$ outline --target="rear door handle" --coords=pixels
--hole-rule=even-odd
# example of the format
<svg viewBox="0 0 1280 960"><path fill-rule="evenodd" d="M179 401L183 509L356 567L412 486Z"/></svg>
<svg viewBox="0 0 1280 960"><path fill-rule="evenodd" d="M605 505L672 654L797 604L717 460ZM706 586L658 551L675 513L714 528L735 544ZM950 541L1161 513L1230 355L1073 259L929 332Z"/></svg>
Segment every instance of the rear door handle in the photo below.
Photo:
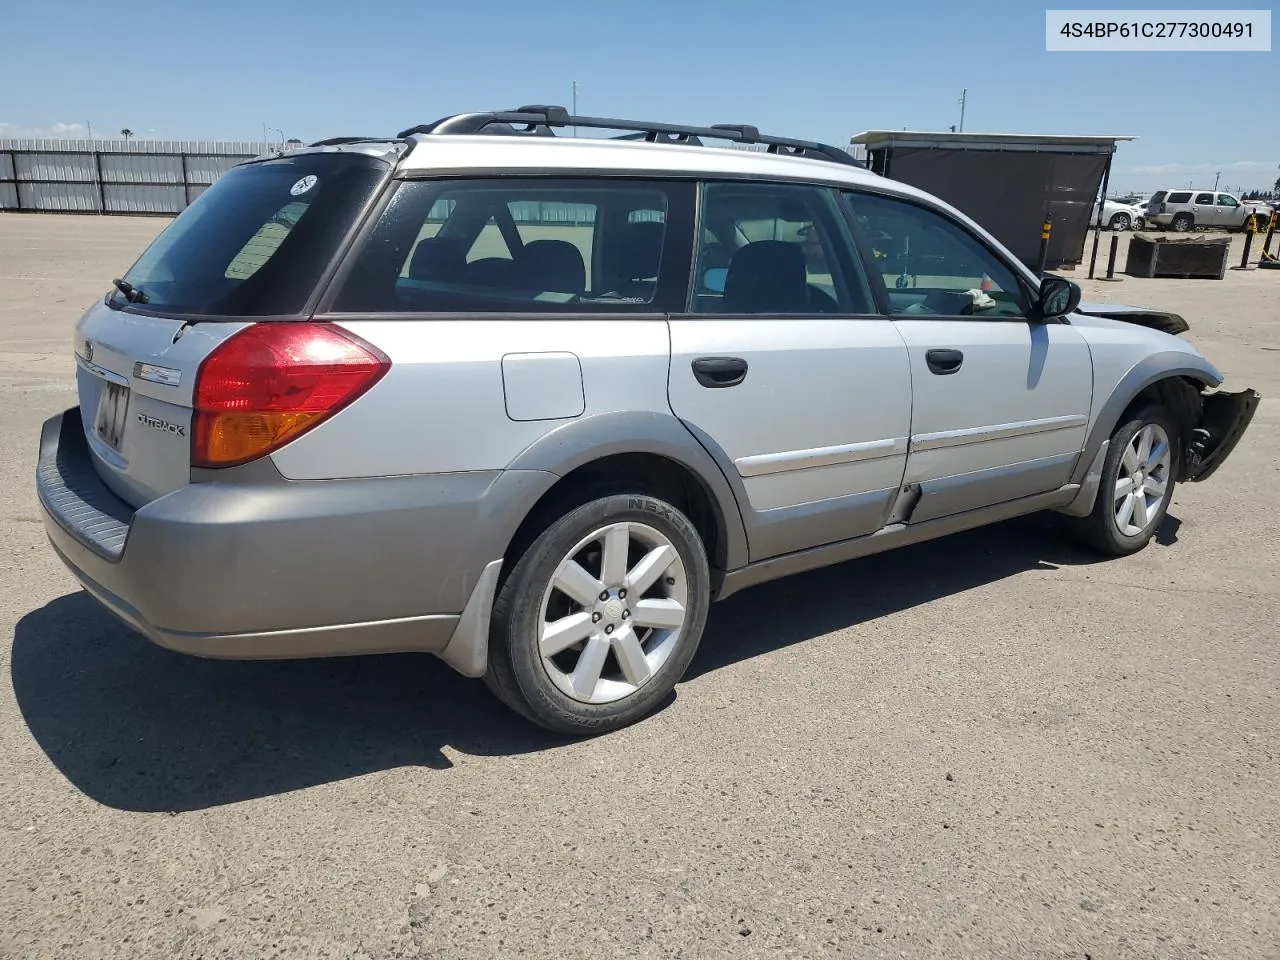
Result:
<svg viewBox="0 0 1280 960"><path fill-rule="evenodd" d="M948 375L957 372L962 366L964 355L960 350L952 349L932 349L926 352L926 360L929 370L933 373L939 375Z"/></svg>
<svg viewBox="0 0 1280 960"><path fill-rule="evenodd" d="M744 381L748 370L748 364L744 359L733 357L703 357L692 360L692 369L695 377L702 386L709 388L720 388L736 386Z"/></svg>

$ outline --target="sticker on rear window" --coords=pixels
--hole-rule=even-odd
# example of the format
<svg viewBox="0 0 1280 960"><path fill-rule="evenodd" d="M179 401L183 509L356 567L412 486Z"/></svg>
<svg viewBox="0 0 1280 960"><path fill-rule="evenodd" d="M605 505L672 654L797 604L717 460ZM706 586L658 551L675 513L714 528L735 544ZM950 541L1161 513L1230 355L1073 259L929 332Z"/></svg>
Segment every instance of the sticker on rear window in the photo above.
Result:
<svg viewBox="0 0 1280 960"><path fill-rule="evenodd" d="M298 196L309 191L315 186L319 178L315 175L308 175L295 182L290 191L291 195Z"/></svg>

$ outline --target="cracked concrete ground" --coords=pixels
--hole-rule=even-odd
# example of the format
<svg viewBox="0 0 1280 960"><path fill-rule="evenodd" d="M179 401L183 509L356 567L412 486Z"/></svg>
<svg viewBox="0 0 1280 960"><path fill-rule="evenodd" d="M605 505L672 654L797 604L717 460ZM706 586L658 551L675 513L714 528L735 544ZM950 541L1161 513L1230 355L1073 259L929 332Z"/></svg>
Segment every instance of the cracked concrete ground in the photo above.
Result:
<svg viewBox="0 0 1280 960"><path fill-rule="evenodd" d="M40 421L74 402L69 336L76 317L163 224L159 220L0 215L0 509L6 544L0 555L0 654L7 679L0 701L0 958L59 958L719 957L724 956L1261 958L1280 956L1280 656L1280 456L1280 274L1230 273L1225 281L1085 282L1090 296L1176 308L1232 385L1254 385L1268 397L1238 452L1209 483L1182 487L1157 543L1135 558L1105 562L1060 540L1051 518L1035 517L760 587L714 608L702 650L672 704L642 725L590 742L569 742L537 733L433 658L394 657L299 663L219 663L172 655L129 634L82 596L46 544L31 483Z"/></svg>

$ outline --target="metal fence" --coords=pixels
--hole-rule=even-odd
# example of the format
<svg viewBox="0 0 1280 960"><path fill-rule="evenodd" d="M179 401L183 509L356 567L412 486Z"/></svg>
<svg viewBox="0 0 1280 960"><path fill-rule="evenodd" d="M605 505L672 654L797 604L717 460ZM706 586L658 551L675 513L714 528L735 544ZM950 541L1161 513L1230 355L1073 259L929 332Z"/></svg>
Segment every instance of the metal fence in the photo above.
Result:
<svg viewBox="0 0 1280 960"><path fill-rule="evenodd" d="M278 149L279 145L256 142L191 141L25 140L0 139L0 211L55 212L145 215L173 215L180 212L237 162Z"/></svg>
<svg viewBox="0 0 1280 960"><path fill-rule="evenodd" d="M73 140L61 139L28 140L0 139L0 211L87 213L172 216L182 211L218 178L238 162L279 150L280 143L212 141ZM591 220L579 204L525 204L514 212L519 222L580 224ZM763 151L764 145L730 144L731 149Z"/></svg>

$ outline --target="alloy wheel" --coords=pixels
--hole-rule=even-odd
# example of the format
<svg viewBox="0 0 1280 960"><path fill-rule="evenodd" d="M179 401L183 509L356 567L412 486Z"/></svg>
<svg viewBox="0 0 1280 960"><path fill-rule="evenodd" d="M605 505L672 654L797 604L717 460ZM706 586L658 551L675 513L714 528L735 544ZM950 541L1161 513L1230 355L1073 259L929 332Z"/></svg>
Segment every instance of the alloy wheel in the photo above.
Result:
<svg viewBox="0 0 1280 960"><path fill-rule="evenodd" d="M1135 537L1142 533L1157 515L1168 493L1172 461L1172 452L1168 436L1163 427L1155 423L1148 423L1141 428L1128 444L1120 461L1113 496L1113 509L1117 528L1124 537Z"/></svg>
<svg viewBox="0 0 1280 960"><path fill-rule="evenodd" d="M658 530L641 522L623 521L601 527L579 541L558 565L542 598L538 643L541 661L550 679L562 693L578 701L593 704L613 703L636 692L658 672L676 648L687 616L688 590L684 565L674 544Z"/></svg>

